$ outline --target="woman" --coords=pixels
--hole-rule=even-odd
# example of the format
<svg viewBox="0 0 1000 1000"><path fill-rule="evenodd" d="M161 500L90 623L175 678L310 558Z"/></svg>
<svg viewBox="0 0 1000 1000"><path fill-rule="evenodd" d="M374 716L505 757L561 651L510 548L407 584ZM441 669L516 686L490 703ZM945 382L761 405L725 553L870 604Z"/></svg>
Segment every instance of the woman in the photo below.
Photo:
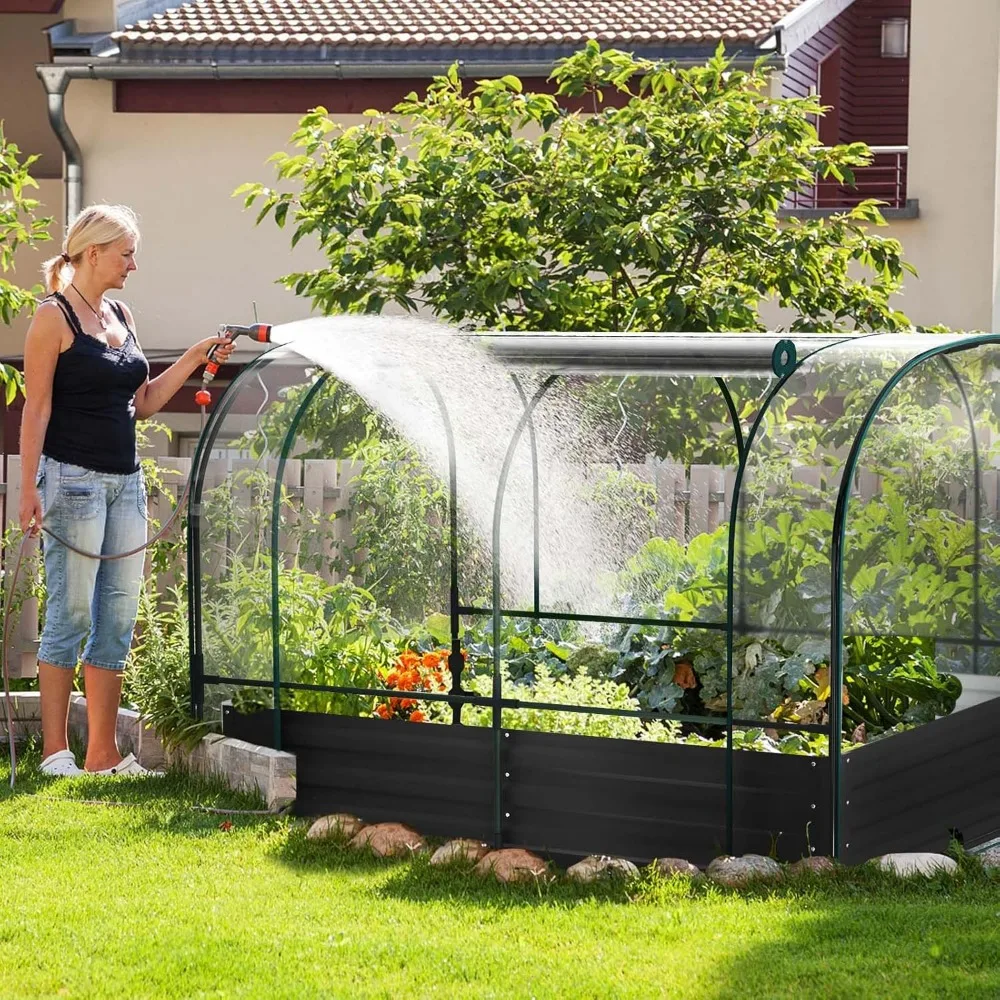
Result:
<svg viewBox="0 0 1000 1000"><path fill-rule="evenodd" d="M175 364L153 380L134 333L134 320L127 305L104 297L111 289L121 289L136 267L135 256L139 240L137 221L130 208L94 204L83 211L69 227L62 253L45 263L43 270L48 296L33 316L24 347L25 402L20 445L23 475L20 526L37 534L42 524L80 550L110 554L132 550L147 541L146 493L136 449L135 420L155 415L208 358L208 351L217 344L216 360L227 361L233 347L225 338L211 337L194 344ZM42 771L49 775L111 774L148 774L131 753L123 758L115 740L124 665L132 639L144 560L142 553L118 560L100 561L77 554L47 535L43 535L47 595L45 622L38 652L43 734ZM82 658L88 718L88 742L83 771L68 748L67 720L74 673L85 638Z"/></svg>

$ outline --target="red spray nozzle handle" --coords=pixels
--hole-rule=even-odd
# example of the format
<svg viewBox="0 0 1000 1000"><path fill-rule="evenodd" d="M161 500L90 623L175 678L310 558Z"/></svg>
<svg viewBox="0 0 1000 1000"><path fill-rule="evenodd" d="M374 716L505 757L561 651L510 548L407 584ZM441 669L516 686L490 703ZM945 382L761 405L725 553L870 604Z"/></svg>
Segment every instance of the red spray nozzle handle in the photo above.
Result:
<svg viewBox="0 0 1000 1000"><path fill-rule="evenodd" d="M271 333L272 328L270 324L256 323L249 325L225 324L219 328L219 336L225 337L231 342L241 336L246 336L260 343L270 343ZM196 393L195 400L198 405L208 405L212 399L205 386L215 378L221 365L214 360L217 349L220 345L213 345L209 350L207 355L209 360L203 372L203 388Z"/></svg>

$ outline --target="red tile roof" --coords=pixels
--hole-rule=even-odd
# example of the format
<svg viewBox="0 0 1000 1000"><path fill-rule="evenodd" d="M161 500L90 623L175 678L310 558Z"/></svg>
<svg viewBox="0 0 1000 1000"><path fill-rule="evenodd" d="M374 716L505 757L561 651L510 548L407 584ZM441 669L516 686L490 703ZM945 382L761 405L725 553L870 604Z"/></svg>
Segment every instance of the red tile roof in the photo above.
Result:
<svg viewBox="0 0 1000 1000"><path fill-rule="evenodd" d="M579 45L594 37L604 45L672 46L760 42L783 16L801 5L805 0L540 0L286 0L196 0L134 24L112 36L122 48L156 46L312 48L316 46L352 46L373 48L452 47L515 47Z"/></svg>

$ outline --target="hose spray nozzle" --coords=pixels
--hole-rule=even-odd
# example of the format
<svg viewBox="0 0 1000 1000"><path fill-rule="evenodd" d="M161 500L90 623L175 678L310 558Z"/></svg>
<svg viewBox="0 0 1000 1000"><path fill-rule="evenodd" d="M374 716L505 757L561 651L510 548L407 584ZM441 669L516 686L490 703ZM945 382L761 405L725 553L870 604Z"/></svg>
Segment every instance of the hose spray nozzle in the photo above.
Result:
<svg viewBox="0 0 1000 1000"><path fill-rule="evenodd" d="M242 336L246 336L260 343L270 343L271 333L271 324L256 323L251 325L228 324L220 325L217 336L225 337L231 342ZM202 379L202 388L195 393L195 403L200 406L208 406L211 402L211 395L207 388L208 384L215 378L220 366L214 359L217 345L211 348L208 353L209 360L203 372Z"/></svg>

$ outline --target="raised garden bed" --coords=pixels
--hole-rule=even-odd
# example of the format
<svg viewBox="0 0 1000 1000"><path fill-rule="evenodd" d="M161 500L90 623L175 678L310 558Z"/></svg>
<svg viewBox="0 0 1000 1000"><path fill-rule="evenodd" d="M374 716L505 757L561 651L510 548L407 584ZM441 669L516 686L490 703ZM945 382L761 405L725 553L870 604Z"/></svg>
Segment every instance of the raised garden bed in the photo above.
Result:
<svg viewBox="0 0 1000 1000"><path fill-rule="evenodd" d="M307 816L346 811L372 822L399 820L433 836L477 838L499 846L522 846L554 856L612 854L643 863L657 856L681 856L703 865L726 849L726 752L720 749L506 730L501 730L499 800L496 791L492 730L473 727L414 724L313 713L282 711L282 744L298 761L296 813ZM1000 700L993 700L844 755L842 787L843 860L853 864L892 850L944 850L956 830L969 848L1000 835ZM828 758L740 751L733 753L733 852L772 854L785 861L831 850L832 773ZM271 712L242 715L227 706L223 715L225 735L265 745L273 740ZM500 836L496 834L496 809L500 811Z"/></svg>

